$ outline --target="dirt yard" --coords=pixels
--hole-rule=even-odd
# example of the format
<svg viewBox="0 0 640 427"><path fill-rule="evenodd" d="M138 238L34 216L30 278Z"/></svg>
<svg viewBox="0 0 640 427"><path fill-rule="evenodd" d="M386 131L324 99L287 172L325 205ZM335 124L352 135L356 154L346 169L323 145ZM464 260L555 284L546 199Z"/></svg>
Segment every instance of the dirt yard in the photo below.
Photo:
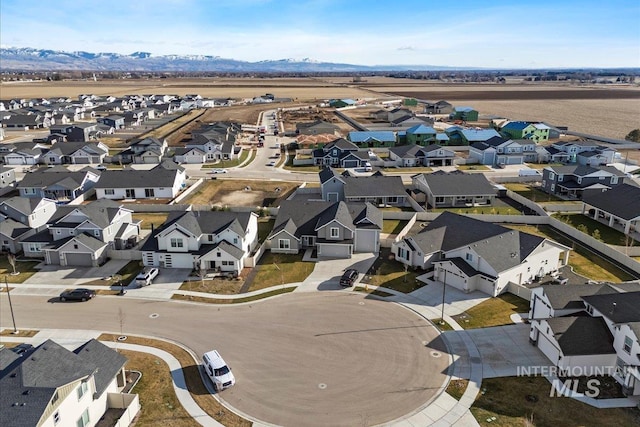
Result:
<svg viewBox="0 0 640 427"><path fill-rule="evenodd" d="M214 180L206 181L196 192L185 201L184 203L198 205L231 206L244 206L248 207L269 206L278 206L280 202L290 195L299 185L298 183L286 182L268 182L245 180L224 180L218 179Z"/></svg>
<svg viewBox="0 0 640 427"><path fill-rule="evenodd" d="M285 132L294 132L296 128L296 123L309 122L320 120L334 124L340 127L340 132L344 135L353 130L353 128L335 115L332 109L318 108L315 107L306 109L287 111L282 112L282 119L284 123Z"/></svg>

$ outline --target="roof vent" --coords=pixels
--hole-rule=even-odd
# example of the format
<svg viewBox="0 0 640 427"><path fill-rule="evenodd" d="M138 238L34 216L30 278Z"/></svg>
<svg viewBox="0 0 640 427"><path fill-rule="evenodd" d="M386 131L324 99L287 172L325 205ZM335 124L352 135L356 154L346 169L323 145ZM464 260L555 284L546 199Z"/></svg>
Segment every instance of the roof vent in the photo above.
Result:
<svg viewBox="0 0 640 427"><path fill-rule="evenodd" d="M30 391L31 390L26 390L21 394L25 395L29 395Z"/></svg>

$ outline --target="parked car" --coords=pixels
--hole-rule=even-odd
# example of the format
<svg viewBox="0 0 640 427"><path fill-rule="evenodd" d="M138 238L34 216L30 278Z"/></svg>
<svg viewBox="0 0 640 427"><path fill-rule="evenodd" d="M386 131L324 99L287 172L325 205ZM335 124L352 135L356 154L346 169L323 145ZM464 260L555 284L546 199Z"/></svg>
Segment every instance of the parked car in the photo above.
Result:
<svg viewBox="0 0 640 427"><path fill-rule="evenodd" d="M95 297L97 293L93 290L84 288L76 288L78 289L69 290L62 292L59 297L61 301L86 301L91 299Z"/></svg>
<svg viewBox="0 0 640 427"><path fill-rule="evenodd" d="M103 165L104 164L100 164L95 167L96 170L103 171L107 170L107 166Z"/></svg>
<svg viewBox="0 0 640 427"><path fill-rule="evenodd" d="M218 174L227 173L227 171L226 169L216 168L214 169L212 169L210 173L214 174Z"/></svg>
<svg viewBox="0 0 640 427"><path fill-rule="evenodd" d="M231 370L221 356L218 351L213 350L203 354L203 360L205 371L213 383L215 391L219 392L234 385L235 383L235 378Z"/></svg>
<svg viewBox="0 0 640 427"><path fill-rule="evenodd" d="M268 166L272 167L275 166L275 162L273 161L269 161L271 162L267 163L267 167Z"/></svg>
<svg viewBox="0 0 640 427"><path fill-rule="evenodd" d="M151 284L154 279L158 276L159 272L158 268L146 268L136 276L135 283L139 286L147 286Z"/></svg>
<svg viewBox="0 0 640 427"><path fill-rule="evenodd" d="M343 274L340 280L340 285L343 287L352 287L359 274L357 270L353 269L347 269Z"/></svg>
<svg viewBox="0 0 640 427"><path fill-rule="evenodd" d="M26 343L21 343L16 346L11 348L12 349L10 350L19 355L21 355L35 348L34 347L34 346L30 344Z"/></svg>

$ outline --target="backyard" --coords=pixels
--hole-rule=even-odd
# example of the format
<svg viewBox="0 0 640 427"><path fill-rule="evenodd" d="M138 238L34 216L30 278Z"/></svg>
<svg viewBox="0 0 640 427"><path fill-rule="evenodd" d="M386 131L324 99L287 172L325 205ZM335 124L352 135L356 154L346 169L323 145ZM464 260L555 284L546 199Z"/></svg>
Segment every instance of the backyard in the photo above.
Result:
<svg viewBox="0 0 640 427"><path fill-rule="evenodd" d="M623 246L638 246L640 243L632 239L621 232L612 228L585 215L578 213L574 213L572 214L558 214L552 215L557 219L564 222L581 231L607 244Z"/></svg>
<svg viewBox="0 0 640 427"><path fill-rule="evenodd" d="M169 214L165 212L161 213L147 213L137 212L132 214L133 221L142 220L141 227L143 229L150 229L154 228L156 229L162 225L166 220Z"/></svg>
<svg viewBox="0 0 640 427"><path fill-rule="evenodd" d="M278 206L280 202L290 195L299 185L298 183L243 180L231 180L217 179L206 181L191 195L184 201L185 204L204 205L237 206L255 207L260 206Z"/></svg>

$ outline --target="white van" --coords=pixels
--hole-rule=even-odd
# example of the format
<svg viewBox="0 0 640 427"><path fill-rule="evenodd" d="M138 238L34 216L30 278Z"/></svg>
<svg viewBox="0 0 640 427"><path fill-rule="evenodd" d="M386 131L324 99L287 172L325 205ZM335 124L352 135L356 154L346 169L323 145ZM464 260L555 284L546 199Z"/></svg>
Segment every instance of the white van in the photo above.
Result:
<svg viewBox="0 0 640 427"><path fill-rule="evenodd" d="M203 361L205 370L213 383L215 391L219 392L234 385L235 383L235 377L216 349L203 354Z"/></svg>
<svg viewBox="0 0 640 427"><path fill-rule="evenodd" d="M159 273L158 268L146 268L136 276L135 283L139 286L149 286Z"/></svg>

